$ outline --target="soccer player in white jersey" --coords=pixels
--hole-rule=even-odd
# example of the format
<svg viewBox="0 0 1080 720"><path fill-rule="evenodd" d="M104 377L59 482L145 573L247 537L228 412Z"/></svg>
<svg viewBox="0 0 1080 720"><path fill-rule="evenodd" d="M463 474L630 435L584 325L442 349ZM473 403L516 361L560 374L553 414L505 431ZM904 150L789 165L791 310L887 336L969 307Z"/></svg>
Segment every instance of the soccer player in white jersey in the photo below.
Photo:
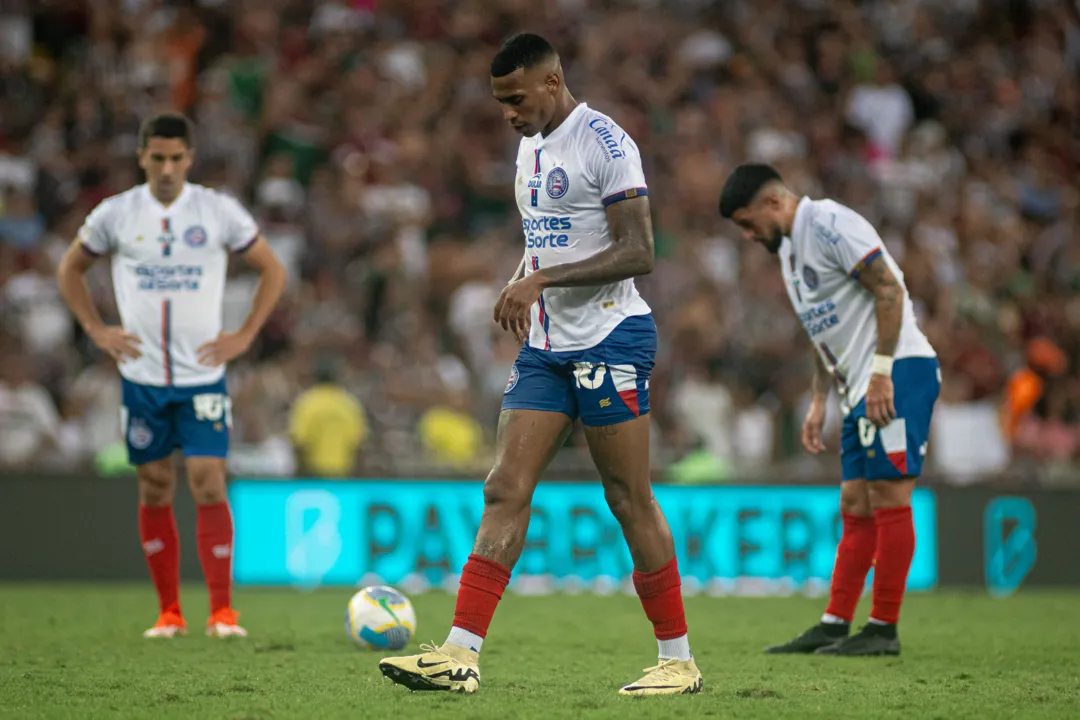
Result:
<svg viewBox="0 0 1080 720"><path fill-rule="evenodd" d="M559 57L550 44L538 35L520 34L509 38L491 62L491 84L506 121L523 136L518 152L515 190L524 232L525 254L521 265L496 302L495 320L526 341L512 370L498 423L496 460L484 486L485 508L473 551L463 569L452 628L446 642L419 655L384 659L379 665L386 676L410 688L475 692L479 684L479 652L493 615L525 543L533 492L546 466L580 417L610 508L622 527L634 564L633 580L659 644L659 662L640 680L619 690L628 696L699 692L703 682L690 652L672 534L651 492L649 452L649 380L656 348L656 331L649 307L638 294L632 278L652 271L654 252L648 194L638 150L632 139L610 118L576 101L567 89Z"/></svg>
<svg viewBox="0 0 1080 720"><path fill-rule="evenodd" d="M209 590L210 612L206 633L217 636L245 636L231 602L232 521L226 494L226 466L232 411L225 384L225 364L246 351L273 310L285 284L285 273L248 212L232 197L185 181L193 160L192 126L185 116L166 114L145 121L140 132L138 158L148 182L102 201L91 213L59 266L58 281L63 297L91 341L117 361L123 384L122 419L130 460L137 468L140 537L161 609L156 624L143 635L168 639L187 630L179 602L179 542L172 506L176 488L173 449L183 450L190 489L197 505L197 547ZM222 304L229 253L240 253L261 277L249 317L237 332L222 332ZM106 326L92 301L83 276L96 259L111 255L113 283L122 326Z"/></svg>
<svg viewBox="0 0 1080 720"><path fill-rule="evenodd" d="M764 164L739 165L726 182L719 201L720 214L743 228L745 236L778 255L787 293L817 353L811 404L802 429L802 443L811 454L825 451L822 434L830 385L837 387L844 416L841 444L842 484L840 500L843 528L834 568L829 604L821 622L790 642L766 649L772 653L812 653L859 656L896 655L901 651L896 629L907 577L916 545L910 504L916 478L920 475L929 433L931 416L940 388L940 371L935 351L919 328L901 273L872 225L856 212L832 200L801 199L786 187L776 169ZM875 568L869 622L858 634L850 635L850 626L871 565Z"/></svg>

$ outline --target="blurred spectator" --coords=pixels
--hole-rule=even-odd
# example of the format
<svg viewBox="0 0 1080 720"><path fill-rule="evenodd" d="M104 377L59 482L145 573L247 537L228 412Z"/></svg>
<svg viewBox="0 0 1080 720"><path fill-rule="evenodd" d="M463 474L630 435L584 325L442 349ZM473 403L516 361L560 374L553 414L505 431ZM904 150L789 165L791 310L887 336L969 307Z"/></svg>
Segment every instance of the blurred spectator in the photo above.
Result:
<svg viewBox="0 0 1080 720"><path fill-rule="evenodd" d="M310 386L311 358L330 354L341 360L341 384L315 393L340 410L358 397L371 430L359 466L364 472L430 474L483 463L516 347L490 320L491 303L522 257L520 225L513 194L515 138L489 97L488 64L502 37L525 28L548 35L561 51L575 97L615 117L641 147L650 190L658 258L656 271L638 284L654 311L662 340L651 395L658 467L689 457L678 477L697 479L711 471L766 477L835 473L837 456L806 457L797 438L812 366L802 330L791 311L773 259L716 218L716 192L729 168L747 159L773 162L797 190L850 204L875 224L902 268L920 320L942 358L944 384L930 457L936 472L964 481L1013 469L1035 480L1080 474L1071 432L1080 409L1080 191L1080 14L1073 3L892 0L626 3L594 0L552 3L433 0L225 0L7 3L0 21L0 327L33 357L34 380L64 409L61 458L87 468L106 435L93 418L109 415L107 372L70 321L61 319L48 269L96 202L140 180L134 158L138 120L156 110L186 109L198 123L194 179L233 194L250 207L289 271L289 292L251 353L229 370L236 415L234 472L288 474L290 409ZM1000 426L998 408L1022 397L1005 379L1027 371L1027 344L1039 336L1054 344L1065 361L1042 398ZM227 290L225 327L234 327L249 303L255 280L237 263ZM115 318L107 264L87 277L105 316ZM559 473L589 466L576 434L559 460ZM307 438L304 452L321 451L317 434Z"/></svg>
<svg viewBox="0 0 1080 720"><path fill-rule="evenodd" d="M33 367L28 357L8 347L0 359L0 469L15 470L40 469L62 467L56 456L60 448L60 419L52 400L44 388L33 381Z"/></svg>
<svg viewBox="0 0 1080 720"><path fill-rule="evenodd" d="M316 372L316 383L297 398L291 412L290 435L297 454L300 471L303 475L324 478L337 478L350 476L357 464L357 452L367 438L368 428L364 410L357 400L336 383L329 363L322 362Z"/></svg>

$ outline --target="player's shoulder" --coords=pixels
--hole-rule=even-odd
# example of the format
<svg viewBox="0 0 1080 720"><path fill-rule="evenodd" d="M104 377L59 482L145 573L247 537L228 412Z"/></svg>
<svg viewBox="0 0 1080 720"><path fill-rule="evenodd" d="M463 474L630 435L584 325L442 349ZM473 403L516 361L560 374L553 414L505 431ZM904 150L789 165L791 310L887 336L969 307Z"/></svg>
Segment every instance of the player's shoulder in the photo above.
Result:
<svg viewBox="0 0 1080 720"><path fill-rule="evenodd" d="M125 211L141 203L145 197L146 188L145 184L139 184L119 193L106 197L98 202L92 212L99 216L106 216Z"/></svg>
<svg viewBox="0 0 1080 720"><path fill-rule="evenodd" d="M814 235L818 240L832 244L836 244L853 235L861 235L874 231L872 226L861 214L847 206L832 199L809 200L809 225Z"/></svg>
<svg viewBox="0 0 1080 720"><path fill-rule="evenodd" d="M223 208L229 210L242 209L243 207L241 200L230 194L213 188L198 184L192 183L188 183L188 190L192 196L192 200L199 205Z"/></svg>
<svg viewBox="0 0 1080 720"><path fill-rule="evenodd" d="M638 148L630 135L613 118L602 112L583 104L575 128L575 133L587 147L593 149L596 154L601 155L607 160L618 160L638 155Z"/></svg>

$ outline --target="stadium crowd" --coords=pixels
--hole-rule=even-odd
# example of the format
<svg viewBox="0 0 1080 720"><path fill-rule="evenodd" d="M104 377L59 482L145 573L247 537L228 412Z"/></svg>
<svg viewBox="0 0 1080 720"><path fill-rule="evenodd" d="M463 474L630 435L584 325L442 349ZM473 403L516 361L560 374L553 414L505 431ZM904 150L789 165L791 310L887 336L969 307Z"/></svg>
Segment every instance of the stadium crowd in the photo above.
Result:
<svg viewBox="0 0 1080 720"><path fill-rule="evenodd" d="M740 161L774 163L797 191L847 203L875 223L906 277L922 326L941 356L945 378L930 453L938 473L961 482L1008 474L1039 482L1077 482L1080 466L1080 246L1077 186L1080 131L1080 14L1072 0L590 0L3 0L0 17L0 469L122 469L118 375L80 333L56 291L55 263L97 201L141 181L134 157L139 119L167 108L186 112L198 123L195 181L233 193L250 207L291 275L287 295L251 354L230 369L235 472L258 474L481 474L489 461L496 413L518 346L490 320L494 299L522 255L522 237L512 192L515 137L489 95L488 62L503 37L522 28L546 35L560 48L574 96L620 121L643 151L654 217L658 264L638 285L655 312L662 342L652 386L657 471L675 481L758 478L789 481L826 474L838 458L809 458L797 442L812 369L811 350L785 296L775 260L717 217L716 199L725 174ZM240 324L255 282L238 264L226 295L226 327ZM92 272L94 292L107 316L116 318L106 262ZM588 465L580 436L556 462L566 475Z"/></svg>

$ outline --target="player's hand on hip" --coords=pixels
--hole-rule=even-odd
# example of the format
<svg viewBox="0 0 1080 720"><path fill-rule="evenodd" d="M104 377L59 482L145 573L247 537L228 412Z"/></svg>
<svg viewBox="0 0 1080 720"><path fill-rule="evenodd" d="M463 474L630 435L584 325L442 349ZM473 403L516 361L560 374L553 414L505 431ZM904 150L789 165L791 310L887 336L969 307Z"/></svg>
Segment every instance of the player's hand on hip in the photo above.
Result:
<svg viewBox="0 0 1080 720"><path fill-rule="evenodd" d="M866 397L866 417L877 427L886 427L897 415L894 404L894 386L890 376L879 374L873 374L870 379Z"/></svg>
<svg viewBox="0 0 1080 720"><path fill-rule="evenodd" d="M225 364L245 353L253 342L253 338L240 333L223 332L215 339L202 345L198 348L197 353L200 364L210 367L217 367Z"/></svg>
<svg viewBox="0 0 1080 720"><path fill-rule="evenodd" d="M813 454L817 454L826 450L822 438L826 415L826 399L815 396L812 401L802 427L802 442L807 451Z"/></svg>
<svg viewBox="0 0 1080 720"><path fill-rule="evenodd" d="M541 292L536 273L509 284L503 289L496 303L494 311L494 320L505 330L512 332L519 341L528 337L530 326L530 315L532 305L537 302Z"/></svg>
<svg viewBox="0 0 1080 720"><path fill-rule="evenodd" d="M113 358L116 362L121 363L141 357L141 352L138 347L141 343L139 338L118 326L104 326L98 330L89 332L88 334L93 343L101 350Z"/></svg>

